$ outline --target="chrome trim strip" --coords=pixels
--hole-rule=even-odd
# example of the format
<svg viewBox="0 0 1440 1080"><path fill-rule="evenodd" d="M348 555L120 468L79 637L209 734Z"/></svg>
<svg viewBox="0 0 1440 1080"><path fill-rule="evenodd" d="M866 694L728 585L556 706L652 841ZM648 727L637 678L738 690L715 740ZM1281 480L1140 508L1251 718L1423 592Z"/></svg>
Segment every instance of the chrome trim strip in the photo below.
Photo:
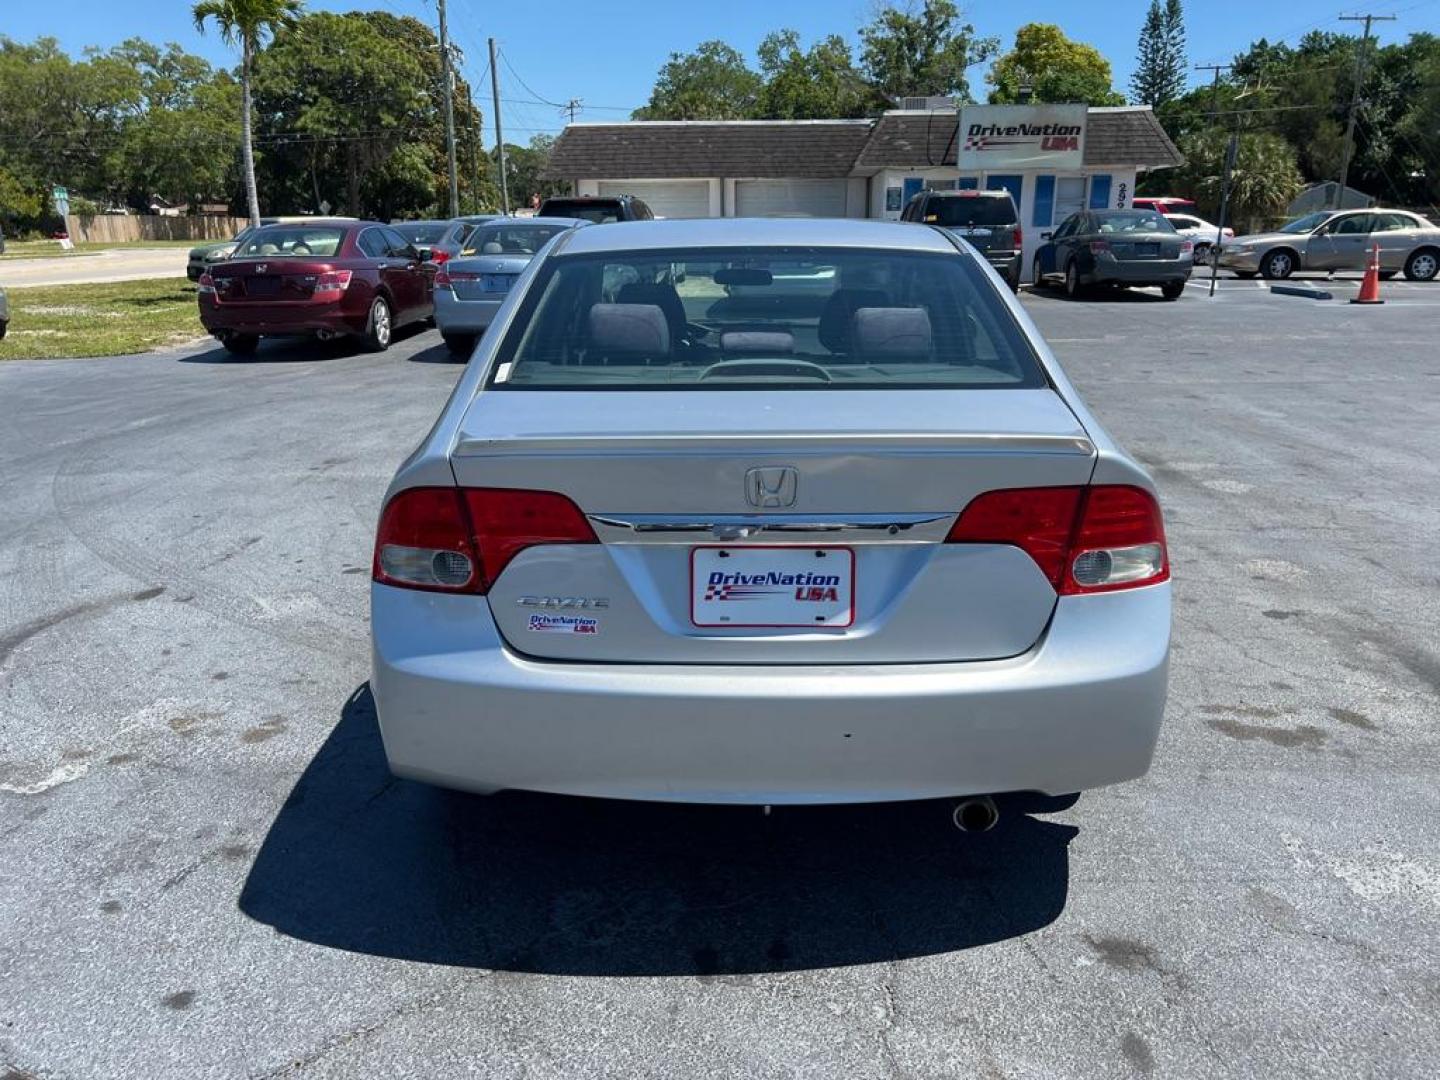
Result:
<svg viewBox="0 0 1440 1080"><path fill-rule="evenodd" d="M859 514L839 516L756 514L680 516L660 514L592 514L586 515L601 542L624 544L692 544L705 538L730 543L785 543L812 544L819 538L828 543L870 543L931 544L943 541L957 513L938 514Z"/></svg>
<svg viewBox="0 0 1440 1080"><path fill-rule="evenodd" d="M738 446L750 453L762 453L772 447L781 452L832 451L836 448L909 452L960 450L975 453L1017 453L1094 456L1094 444L1083 435L917 432L901 434L835 432L756 432L680 434L662 433L613 434L576 432L568 435L517 434L493 438L461 437L454 446L453 456L477 456L584 452L595 455L626 451L706 452L712 450L733 453Z"/></svg>

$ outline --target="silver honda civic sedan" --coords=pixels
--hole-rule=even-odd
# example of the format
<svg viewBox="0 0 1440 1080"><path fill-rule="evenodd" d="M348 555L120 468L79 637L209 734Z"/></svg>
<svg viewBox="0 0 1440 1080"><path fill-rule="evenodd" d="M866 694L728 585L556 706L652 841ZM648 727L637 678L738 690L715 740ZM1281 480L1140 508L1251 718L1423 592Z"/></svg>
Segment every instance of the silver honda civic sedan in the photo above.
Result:
<svg viewBox="0 0 1440 1080"><path fill-rule="evenodd" d="M564 232L521 273L434 427L392 480L378 525L372 584L373 685L388 762L397 775L480 792L511 789L647 800L756 804L842 803L1033 791L1059 795L1142 776L1150 764L1165 706L1171 608L1167 546L1152 481L1091 416L1010 290L973 250L938 229L870 221L721 219L624 223Z"/></svg>

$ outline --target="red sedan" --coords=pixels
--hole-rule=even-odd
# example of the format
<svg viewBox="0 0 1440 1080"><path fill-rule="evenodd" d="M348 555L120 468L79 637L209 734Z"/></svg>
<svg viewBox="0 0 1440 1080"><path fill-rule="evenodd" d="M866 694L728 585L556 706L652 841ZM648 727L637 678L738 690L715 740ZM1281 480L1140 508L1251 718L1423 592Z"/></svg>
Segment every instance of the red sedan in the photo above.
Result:
<svg viewBox="0 0 1440 1080"><path fill-rule="evenodd" d="M266 226L254 231L228 260L213 265L198 283L201 324L233 354L252 354L262 336L317 335L321 340L355 337L370 351L386 350L397 327L433 316L433 265L426 265L416 248L392 228L377 222L319 220Z"/></svg>

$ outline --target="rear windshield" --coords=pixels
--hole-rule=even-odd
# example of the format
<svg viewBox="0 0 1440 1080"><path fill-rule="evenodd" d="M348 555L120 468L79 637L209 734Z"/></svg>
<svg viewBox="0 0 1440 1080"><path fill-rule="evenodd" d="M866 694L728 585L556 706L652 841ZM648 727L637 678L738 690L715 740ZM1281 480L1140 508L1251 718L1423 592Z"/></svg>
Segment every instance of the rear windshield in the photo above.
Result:
<svg viewBox="0 0 1440 1080"><path fill-rule="evenodd" d="M552 217L560 216L584 219L593 223L612 223L620 220L622 211L620 200L589 199L580 201L546 200L540 215Z"/></svg>
<svg viewBox="0 0 1440 1080"><path fill-rule="evenodd" d="M338 227L277 225L263 227L253 232L237 249L236 257L257 256L335 256L347 230Z"/></svg>
<svg viewBox="0 0 1440 1080"><path fill-rule="evenodd" d="M429 246L441 240L452 226L452 222L404 222L393 224L391 227L413 245L422 246Z"/></svg>
<svg viewBox="0 0 1440 1080"><path fill-rule="evenodd" d="M1041 367L998 294L973 260L955 255L867 250L795 248L725 248L561 256L548 261L528 290L499 354L491 384L504 389L718 389L1034 388L1047 385Z"/></svg>
<svg viewBox="0 0 1440 1080"><path fill-rule="evenodd" d="M1163 214L1153 210L1132 210L1100 212L1094 214L1098 233L1108 233L1175 232L1174 228Z"/></svg>
<svg viewBox="0 0 1440 1080"><path fill-rule="evenodd" d="M568 223L563 225L517 224L480 225L465 241L463 255L485 254L490 255L512 254L517 255L532 255L555 235L571 227Z"/></svg>
<svg viewBox="0 0 1440 1080"><path fill-rule="evenodd" d="M932 199L927 203L922 220L926 223L952 227L974 226L1014 227L1018 217L1010 198L967 196L958 196Z"/></svg>

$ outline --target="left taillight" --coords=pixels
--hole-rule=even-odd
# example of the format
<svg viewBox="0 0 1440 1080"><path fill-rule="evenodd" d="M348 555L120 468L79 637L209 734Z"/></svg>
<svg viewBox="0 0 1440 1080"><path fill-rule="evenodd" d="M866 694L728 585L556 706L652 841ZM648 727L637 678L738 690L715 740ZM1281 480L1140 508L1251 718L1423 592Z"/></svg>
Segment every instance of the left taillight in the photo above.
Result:
<svg viewBox="0 0 1440 1080"><path fill-rule="evenodd" d="M1059 594L1074 595L1145 586L1169 579L1169 564L1159 505L1147 490L1125 485L1099 485L997 490L977 496L959 515L946 540L951 543L994 543L1015 545L1028 553Z"/></svg>
<svg viewBox="0 0 1440 1080"><path fill-rule="evenodd" d="M1015 227L1012 233L1012 245L1017 251L1023 247L1023 230L1019 227Z"/></svg>
<svg viewBox="0 0 1440 1080"><path fill-rule="evenodd" d="M386 505L378 527L372 578L379 583L406 588L447 592L485 594L511 560L528 547L544 544L590 544L598 542L589 522L571 500L559 493L510 489L426 487L401 491Z"/></svg>

